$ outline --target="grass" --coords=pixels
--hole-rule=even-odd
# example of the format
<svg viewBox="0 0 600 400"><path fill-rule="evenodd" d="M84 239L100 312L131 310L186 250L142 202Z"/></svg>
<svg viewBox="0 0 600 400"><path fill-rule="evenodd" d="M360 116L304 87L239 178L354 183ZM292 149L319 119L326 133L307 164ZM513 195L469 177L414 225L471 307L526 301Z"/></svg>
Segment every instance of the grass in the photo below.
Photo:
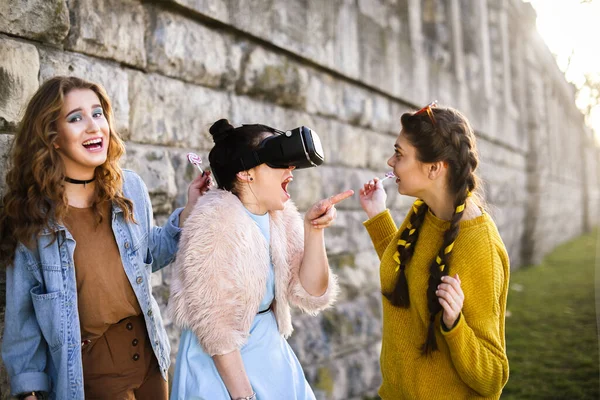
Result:
<svg viewBox="0 0 600 400"><path fill-rule="evenodd" d="M598 230L558 247L539 265L518 270L512 274L507 307L506 331L507 349L510 367L510 377L501 399L600 399L599 342L595 294L595 277L597 260Z"/></svg>

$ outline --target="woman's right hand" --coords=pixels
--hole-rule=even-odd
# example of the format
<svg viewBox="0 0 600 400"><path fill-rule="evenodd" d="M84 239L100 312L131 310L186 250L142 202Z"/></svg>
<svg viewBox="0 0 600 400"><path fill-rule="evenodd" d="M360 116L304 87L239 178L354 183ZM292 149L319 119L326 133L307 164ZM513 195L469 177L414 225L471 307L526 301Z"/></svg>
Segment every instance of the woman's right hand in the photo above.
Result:
<svg viewBox="0 0 600 400"><path fill-rule="evenodd" d="M382 183L378 178L375 178L364 184L364 187L360 189L360 203L363 209L366 213L369 219L386 210L386 202L387 196Z"/></svg>

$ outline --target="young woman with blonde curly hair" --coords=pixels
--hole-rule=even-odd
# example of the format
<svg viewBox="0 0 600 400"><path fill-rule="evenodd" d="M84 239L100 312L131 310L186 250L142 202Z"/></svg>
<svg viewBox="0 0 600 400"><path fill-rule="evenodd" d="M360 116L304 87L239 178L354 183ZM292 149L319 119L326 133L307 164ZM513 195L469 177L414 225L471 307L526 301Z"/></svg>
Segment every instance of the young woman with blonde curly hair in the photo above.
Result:
<svg viewBox="0 0 600 400"><path fill-rule="evenodd" d="M402 129L394 146L394 155L387 161L395 174L398 193L417 198L398 230L386 206L386 195L381 182L375 179L366 183L360 192L361 205L369 217L365 224L380 259L380 276L383 295L383 332L381 358L382 384L379 393L383 399L498 399L509 373L505 344L504 323L509 275L509 261L507 252L494 222L474 195L478 187L477 169L478 159L474 134L468 121L460 112L451 108L437 108L432 104L417 112L403 114L401 118Z"/></svg>
<svg viewBox="0 0 600 400"><path fill-rule="evenodd" d="M174 258L182 225L198 197L208 188L210 176L198 177L189 185L187 207L175 211L163 227L154 227L152 208L146 187L138 175L131 171L121 169L118 163L125 146L114 128L111 104L103 88L99 85L74 77L55 77L42 84L28 104L13 143L3 208L0 212L0 265L6 267L6 307L2 354L9 376L12 393L20 398L87 399L168 398L166 380L170 354L169 341L163 326L158 306L152 295L150 274L168 264Z"/></svg>

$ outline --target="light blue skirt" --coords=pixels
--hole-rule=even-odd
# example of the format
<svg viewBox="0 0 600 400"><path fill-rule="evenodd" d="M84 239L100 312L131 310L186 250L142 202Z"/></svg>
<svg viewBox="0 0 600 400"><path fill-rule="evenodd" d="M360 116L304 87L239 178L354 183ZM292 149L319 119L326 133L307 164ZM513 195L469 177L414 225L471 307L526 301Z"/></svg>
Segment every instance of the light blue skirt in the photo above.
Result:
<svg viewBox="0 0 600 400"><path fill-rule="evenodd" d="M279 333L274 313L270 311L263 314L257 314L252 325L248 342L240 350L248 378L259 400L314 400L315 396L306 380L300 364L288 343ZM171 400L231 400L228 392L219 374L211 357L203 351L194 333L189 330L184 330L181 337L172 385Z"/></svg>

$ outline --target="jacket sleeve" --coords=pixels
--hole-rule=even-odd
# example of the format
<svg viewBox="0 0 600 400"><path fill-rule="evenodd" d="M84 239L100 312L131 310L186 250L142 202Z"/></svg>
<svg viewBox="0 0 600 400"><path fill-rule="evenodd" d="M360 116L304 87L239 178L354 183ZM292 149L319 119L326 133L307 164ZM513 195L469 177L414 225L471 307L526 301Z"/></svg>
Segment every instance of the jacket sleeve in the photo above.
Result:
<svg viewBox="0 0 600 400"><path fill-rule="evenodd" d="M251 293L261 293L260 288L266 286L266 278L259 284L248 268L243 268L243 261L236 258L237 252L232 250L232 244L243 245L249 242L242 231L226 231L216 223L201 224L202 216L193 212L187 219L174 266L169 303L169 309L175 323L179 326L193 331L204 351L211 356L227 354L242 347L246 343L252 321L256 313L260 299L251 299ZM266 245L262 256L269 259ZM248 311L254 303L257 309ZM255 262L251 258L245 262Z"/></svg>
<svg viewBox="0 0 600 400"><path fill-rule="evenodd" d="M299 213L295 212L286 218L286 231L288 235L287 242L287 257L290 268L290 280L288 288L288 299L290 303L308 314L314 315L332 305L336 300L339 290L339 286L337 280L337 276L329 269L328 287L324 294L320 296L314 296L307 292L302 285L299 274L302 263L304 251L304 234L303 221Z"/></svg>
<svg viewBox="0 0 600 400"><path fill-rule="evenodd" d="M140 177L136 175L141 187L141 191L144 201L144 216L146 225L148 228L148 249L151 257L147 257L147 261L151 261L152 267L152 271L155 272L166 266L173 261L177 250L182 229L179 226L179 216L184 208L179 208L174 211L162 227L155 226L152 206L146 185Z"/></svg>
<svg viewBox="0 0 600 400"><path fill-rule="evenodd" d="M49 378L45 371L47 360L47 344L43 336L35 314L30 291L34 286L39 284L34 278L27 268L27 258L24 249L17 249L13 263L6 268L6 297L5 324L2 345L2 358L8 372L12 394L16 394L31 391L49 391Z"/></svg>
<svg viewBox="0 0 600 400"><path fill-rule="evenodd" d="M465 298L462 313L458 322L449 332L442 329L442 333L449 347L453 364L462 380L471 388L482 396L489 397L498 394L507 382L509 373L508 360L506 354L504 329L505 323L505 312L509 273L508 258L504 252L492 250L491 267L483 268L483 264L476 268L471 268L470 271L480 271L477 275L461 276ZM465 282L473 282L476 284L466 285Z"/></svg>

